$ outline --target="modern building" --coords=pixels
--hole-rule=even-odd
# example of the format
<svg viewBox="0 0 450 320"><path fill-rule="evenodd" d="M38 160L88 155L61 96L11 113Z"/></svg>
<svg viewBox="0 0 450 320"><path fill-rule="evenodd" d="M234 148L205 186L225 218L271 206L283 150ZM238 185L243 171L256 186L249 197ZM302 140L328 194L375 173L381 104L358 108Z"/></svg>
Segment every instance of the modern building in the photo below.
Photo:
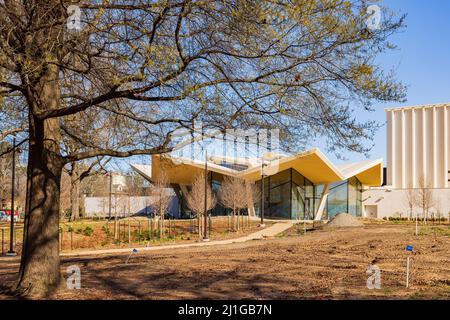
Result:
<svg viewBox="0 0 450 320"><path fill-rule="evenodd" d="M386 109L387 125L387 178L386 185L381 188L372 188L364 192L363 199L363 208L366 215L380 218L387 217L405 217L410 214L422 216L422 210L417 204L411 213L409 208L408 193L415 192L423 187L432 191L432 205L429 213L442 217L448 217L450 209L450 103L442 104L426 105Z"/></svg>
<svg viewBox="0 0 450 320"><path fill-rule="evenodd" d="M261 186L262 177L264 176L264 215L269 218L311 220L327 219L339 213L349 213L355 216L363 216L363 189L370 187L382 186L383 177L383 165L381 159L365 161L340 165L334 165L319 149L313 149L294 155L271 154L271 160L261 160L261 158L229 158L222 156L212 156L207 158L207 166L209 181L214 191L218 190L225 176L238 177ZM180 206L182 215L189 215L189 210L184 203L183 198L196 176L205 171L205 161L194 160L190 158L165 155L153 155L151 166L137 165L132 165L133 169L149 181L157 181L163 170L182 205ZM212 215L225 215L227 210L219 205L213 210ZM262 204L258 203L255 207L250 209L249 214L260 214Z"/></svg>

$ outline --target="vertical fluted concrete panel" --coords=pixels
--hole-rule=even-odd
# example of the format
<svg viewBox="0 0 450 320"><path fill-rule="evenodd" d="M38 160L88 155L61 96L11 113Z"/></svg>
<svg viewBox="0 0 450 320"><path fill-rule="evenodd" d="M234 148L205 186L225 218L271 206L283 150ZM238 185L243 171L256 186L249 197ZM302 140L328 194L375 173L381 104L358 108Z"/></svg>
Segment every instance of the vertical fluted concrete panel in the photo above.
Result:
<svg viewBox="0 0 450 320"><path fill-rule="evenodd" d="M444 128L444 108L435 108L435 115L436 129L435 150L434 149L436 167L434 171L435 179L435 188L445 188L445 181L444 183L445 176L444 161L445 163L444 140L445 133Z"/></svg>
<svg viewBox="0 0 450 320"><path fill-rule="evenodd" d="M388 170L387 171L387 185L393 185L393 153L394 155L393 148L393 112L388 110L387 115L387 133L386 137L387 153L387 162L386 160Z"/></svg>
<svg viewBox="0 0 450 320"><path fill-rule="evenodd" d="M435 188L449 188L450 152L449 142L450 138L450 115L448 104L431 106L390 109L386 110L387 116L387 156L388 178L387 183L394 188L402 189L412 187L417 188L422 177Z"/></svg>
<svg viewBox="0 0 450 320"><path fill-rule="evenodd" d="M395 176L394 183L398 188L402 188L402 181L403 151L404 143L402 133L403 128L402 125L402 111L394 113L395 125L394 136L395 146L394 163L394 167L393 171Z"/></svg>
<svg viewBox="0 0 450 320"><path fill-rule="evenodd" d="M449 120L450 116L449 108L445 106L444 111L444 116L445 120L444 125L444 180L445 186L446 188L450 187L450 184L448 180L450 179L450 174L448 173L450 166L449 162L450 160L450 148L448 144L449 144L450 138L450 131L449 127L450 119Z"/></svg>

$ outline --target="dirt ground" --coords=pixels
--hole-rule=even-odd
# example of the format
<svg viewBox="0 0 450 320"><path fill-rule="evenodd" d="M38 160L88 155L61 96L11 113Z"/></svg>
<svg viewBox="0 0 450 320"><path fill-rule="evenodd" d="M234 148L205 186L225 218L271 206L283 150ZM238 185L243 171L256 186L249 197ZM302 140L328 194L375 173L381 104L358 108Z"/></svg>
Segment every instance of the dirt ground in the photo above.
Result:
<svg viewBox="0 0 450 320"><path fill-rule="evenodd" d="M77 265L81 268L81 290L62 289L53 295L53 299L406 299L450 299L450 226L444 226L436 228L422 227L420 236L414 236L414 225L387 223L332 231L316 230L303 235L302 226L297 226L274 239L267 239L215 247L190 248L152 252L140 252L130 258L129 264L125 264L128 255L64 258L61 270L64 277L68 266ZM5 288L12 284L18 268L18 260L0 259L0 286ZM368 290L366 271L369 264L376 264L381 269L381 289ZM411 288L405 289L406 245L413 245L415 252L411 254ZM11 298L8 294L0 294L0 298Z"/></svg>
<svg viewBox="0 0 450 320"><path fill-rule="evenodd" d="M161 240L157 221L150 220L144 217L119 218L117 225L117 240L114 236L114 221L85 219L73 222L60 222L60 251L67 252L90 249L133 248L149 245L154 246L173 244L182 244L196 242L198 238L197 219L165 220L165 233ZM233 231L232 217L214 217L210 220L212 228L207 228L209 236L212 240L221 240L240 237L258 231L259 220L251 220L246 216L240 216L239 231ZM0 223L0 250L2 257L9 249L9 223ZM23 224L16 223L15 240L15 251L20 255L22 246L23 234ZM273 222L267 222L268 227Z"/></svg>

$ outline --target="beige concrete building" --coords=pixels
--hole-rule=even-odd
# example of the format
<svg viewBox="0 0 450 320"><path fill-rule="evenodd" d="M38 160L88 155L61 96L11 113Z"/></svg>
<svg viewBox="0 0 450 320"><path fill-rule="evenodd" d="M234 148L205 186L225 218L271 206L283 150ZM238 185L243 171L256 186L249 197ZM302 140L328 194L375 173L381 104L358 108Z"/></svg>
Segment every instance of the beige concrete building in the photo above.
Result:
<svg viewBox="0 0 450 320"><path fill-rule="evenodd" d="M362 217L362 189L371 186L381 186L383 167L381 159L369 160L353 163L334 165L317 147L303 152L294 155L272 154L270 159L264 159L268 154L261 158L230 158L223 156L209 156L205 167L205 161L168 155L152 155L152 166L132 165L133 169L150 182L157 181L163 172L170 183L180 202L180 216L190 216L184 199L195 177L207 168L208 174L208 179L213 191L217 192L226 176L239 178L256 184L263 195L264 201L260 201L249 209L249 214L260 215L263 211L265 217L277 219L308 220L322 220L329 219L342 212ZM226 215L229 211L218 203L211 213L213 215Z"/></svg>
<svg viewBox="0 0 450 320"><path fill-rule="evenodd" d="M395 188L418 188L421 176L434 188L449 188L450 151L449 144L450 130L449 126L450 114L450 104L439 104L413 107L409 107L386 110L387 122L387 184Z"/></svg>
<svg viewBox="0 0 450 320"><path fill-rule="evenodd" d="M434 201L431 213L447 217L450 210L450 103L442 104L427 105L386 109L387 127L387 173L386 186L379 188L372 188L364 192L363 201L364 215L377 217L400 216L406 216L410 210L407 198L408 189L416 190L424 186L432 190ZM420 207L413 209L422 213Z"/></svg>

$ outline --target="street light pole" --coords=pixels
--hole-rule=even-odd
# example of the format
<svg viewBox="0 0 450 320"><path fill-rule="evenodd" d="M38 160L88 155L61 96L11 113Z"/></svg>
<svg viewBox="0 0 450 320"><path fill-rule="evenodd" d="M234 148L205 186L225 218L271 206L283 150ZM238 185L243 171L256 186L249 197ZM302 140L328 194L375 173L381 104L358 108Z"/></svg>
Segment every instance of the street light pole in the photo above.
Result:
<svg viewBox="0 0 450 320"><path fill-rule="evenodd" d="M110 221L112 216L112 173L113 172L109 171L109 216L108 221Z"/></svg>
<svg viewBox="0 0 450 320"><path fill-rule="evenodd" d="M11 209L10 220L11 218L10 225L10 250L8 251L8 255L15 256L16 254L14 250L14 217L15 209L14 211L15 204L14 206L15 190L15 155L16 141L14 136L13 140L12 161L12 179L11 200Z"/></svg>
<svg viewBox="0 0 450 320"><path fill-rule="evenodd" d="M208 235L207 232L207 193L208 189L207 188L208 180L208 176L207 157L207 151L205 151L205 176L204 185L205 189L204 200L204 234L203 241L209 241Z"/></svg>
<svg viewBox="0 0 450 320"><path fill-rule="evenodd" d="M263 173L264 167L264 160L262 156L261 161L261 212L260 219L261 217L260 227L265 227L264 220L264 206L265 202L264 187L264 171Z"/></svg>

